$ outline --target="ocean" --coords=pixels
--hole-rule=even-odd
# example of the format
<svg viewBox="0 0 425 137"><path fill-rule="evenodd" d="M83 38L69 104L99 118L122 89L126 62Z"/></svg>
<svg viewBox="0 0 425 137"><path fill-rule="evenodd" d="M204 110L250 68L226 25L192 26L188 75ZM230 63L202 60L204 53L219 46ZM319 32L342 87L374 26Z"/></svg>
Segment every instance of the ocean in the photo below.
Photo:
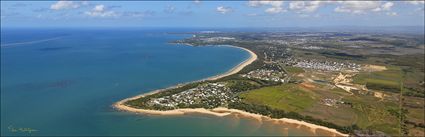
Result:
<svg viewBox="0 0 425 137"><path fill-rule="evenodd" d="M253 119L236 116L217 117L198 114L192 114L177 116L150 116L117 111L111 107L114 102L143 93L158 89L205 78L226 72L249 57L249 53L237 48L221 46L208 46L198 47L170 44L169 42L191 36L186 34L175 34L175 32L188 32L199 31L195 29L146 28L126 29L98 28L94 29L82 28L46 28L42 29L20 28L2 28L1 35L1 136L24 135L70 135L74 136L83 135L171 135L314 135L307 130L288 125L279 125L272 123L257 121Z"/></svg>

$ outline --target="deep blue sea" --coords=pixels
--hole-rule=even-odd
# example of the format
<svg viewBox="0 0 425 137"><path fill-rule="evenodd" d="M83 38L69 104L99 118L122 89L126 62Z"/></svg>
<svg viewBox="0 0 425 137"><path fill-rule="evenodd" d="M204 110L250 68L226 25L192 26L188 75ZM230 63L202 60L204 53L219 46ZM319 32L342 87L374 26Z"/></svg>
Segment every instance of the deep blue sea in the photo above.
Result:
<svg viewBox="0 0 425 137"><path fill-rule="evenodd" d="M193 114L178 116L148 116L116 111L110 106L116 101L146 92L175 85L181 83L197 80L216 75L227 71L249 57L248 53L240 49L230 47L216 46L195 47L180 45L169 44L169 42L191 36L191 35L176 34L168 32L188 32L197 30L183 29L99 29L20 29L2 28L1 35L1 135L129 135L287 135L308 135L312 134L299 129L280 126L270 123L261 123L253 119L231 116L222 118L218 117ZM29 132L28 129L37 131Z"/></svg>

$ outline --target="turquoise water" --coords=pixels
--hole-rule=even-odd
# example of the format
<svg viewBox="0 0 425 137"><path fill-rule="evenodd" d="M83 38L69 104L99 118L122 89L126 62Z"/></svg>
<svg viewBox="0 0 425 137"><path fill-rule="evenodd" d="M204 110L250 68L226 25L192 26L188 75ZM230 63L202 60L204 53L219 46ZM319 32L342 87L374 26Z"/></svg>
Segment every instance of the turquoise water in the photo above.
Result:
<svg viewBox="0 0 425 137"><path fill-rule="evenodd" d="M16 44L12 46L5 46L1 48L1 135L162 135L281 135L284 127L266 123L262 124L249 118L239 118L232 116L223 118L199 115L167 116L154 116L138 115L114 110L110 104L125 98L153 90L167 87L181 83L197 80L225 72L249 57L248 53L240 49L228 47L209 46L203 47L196 47L168 44L168 42L186 37L187 35L168 34L167 32L177 32L186 30L155 29L147 30L140 29L132 30L106 29L108 30L96 29L87 30L81 29L2 29L1 36L1 45L7 45L13 43L36 41L60 37L53 40L23 44ZM298 129L291 128L283 134L304 135L310 134ZM28 128L38 130L31 133L13 129Z"/></svg>

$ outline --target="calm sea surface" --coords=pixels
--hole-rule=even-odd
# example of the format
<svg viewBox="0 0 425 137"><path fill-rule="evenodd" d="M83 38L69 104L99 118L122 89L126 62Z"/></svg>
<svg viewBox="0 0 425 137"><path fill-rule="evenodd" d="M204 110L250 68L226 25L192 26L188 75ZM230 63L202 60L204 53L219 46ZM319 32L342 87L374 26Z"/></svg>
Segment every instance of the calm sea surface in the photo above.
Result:
<svg viewBox="0 0 425 137"><path fill-rule="evenodd" d="M305 135L311 135L311 133L300 129L287 126L278 126L274 124L265 122L261 123L253 119L230 116L221 118L196 114L177 116L147 116L115 111L110 104L125 98L153 90L167 87L181 83L197 80L225 72L249 57L248 53L240 49L228 47L209 46L205 47L196 47L168 44L168 42L191 36L171 34L166 32L181 32L194 30L172 29L151 29L147 30L139 29L103 29L93 29L89 30L79 29L2 29L1 36L1 135L163 135ZM28 129L38 130L30 133Z"/></svg>

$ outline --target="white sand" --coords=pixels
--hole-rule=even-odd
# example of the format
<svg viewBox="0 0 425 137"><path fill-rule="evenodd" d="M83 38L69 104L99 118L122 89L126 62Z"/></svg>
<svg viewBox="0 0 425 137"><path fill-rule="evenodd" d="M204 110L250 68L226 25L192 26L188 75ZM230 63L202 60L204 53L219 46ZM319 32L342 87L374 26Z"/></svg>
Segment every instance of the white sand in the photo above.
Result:
<svg viewBox="0 0 425 137"><path fill-rule="evenodd" d="M239 72L241 70L246 66L250 64L256 60L257 59L257 55L253 52L245 48L234 46L229 46L232 47L242 49L246 51L250 54L250 58L249 58L243 62L239 64L230 70L225 73L215 76L207 78L206 80L216 80L230 75L235 74ZM226 46L228 45L224 45L222 46Z"/></svg>
<svg viewBox="0 0 425 137"><path fill-rule="evenodd" d="M190 109L190 108L170 110L165 111L153 110L140 109L134 108L124 105L125 102L149 95L151 95L163 91L170 89L181 87L186 84L179 84L179 85L171 87L164 89L157 90L147 93L125 99L115 103L113 107L119 110L131 112L136 113L156 115L181 115L191 113L199 113L212 115L221 117L233 114L240 114L249 117L254 118L260 121L266 120L273 121L279 121L285 123L301 125L305 126L309 128L314 132L318 129L322 129L331 133L335 136L348 136L348 134L344 134L339 132L334 129L329 128L297 120L284 118L280 119L274 119L263 115L246 112L241 110L224 108L218 108L210 109L198 108ZM245 50L251 54L250 58L239 64L227 72L216 76L210 77L206 79L201 80L198 81L210 80L216 80L230 75L235 74L241 70L246 66L253 62L257 59L257 55L253 52L247 49L241 47L231 46Z"/></svg>
<svg viewBox="0 0 425 137"><path fill-rule="evenodd" d="M163 111L155 110L138 109L126 106L123 103L127 100L123 100L114 104L114 107L120 110L125 111L136 113L154 115L181 115L193 113L198 113L211 115L221 117L230 115L235 114L239 114L248 117L253 118L259 121L275 121L289 124L293 124L307 127L308 128L313 132L315 133L318 129L323 130L329 132L330 135L335 136L348 136L348 134L341 133L334 129L318 125L313 124L298 120L285 118L278 119L274 119L269 117L258 114L250 113L245 111L234 109L223 108L223 107L211 109L199 108L190 109L190 108L179 109Z"/></svg>

